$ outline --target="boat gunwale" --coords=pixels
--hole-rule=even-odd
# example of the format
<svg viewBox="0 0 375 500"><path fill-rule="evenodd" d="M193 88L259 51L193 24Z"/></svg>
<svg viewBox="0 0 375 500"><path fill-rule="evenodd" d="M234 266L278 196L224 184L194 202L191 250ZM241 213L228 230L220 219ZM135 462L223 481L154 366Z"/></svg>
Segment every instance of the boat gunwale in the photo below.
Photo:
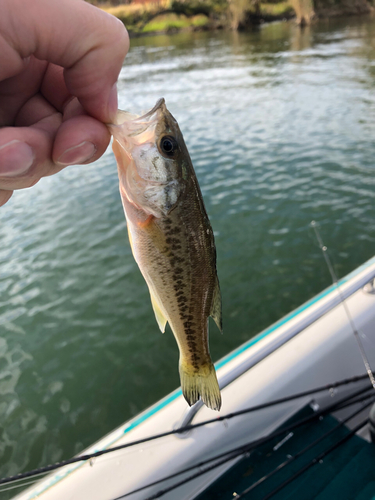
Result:
<svg viewBox="0 0 375 500"><path fill-rule="evenodd" d="M218 371L249 350L253 346L268 337L273 333L318 303L332 294L331 301L325 305L317 315L308 323L303 323L291 333L287 331L284 335L278 336L255 357L245 360L237 367L233 367L231 371L238 375L225 385L219 372L218 377L220 388L225 387L273 352L283 345L325 314L342 301L337 289L337 285L333 284L301 305L225 356L214 365ZM123 424L103 437L80 454L88 454L107 449L131 431L160 411L182 395L182 390L178 388L150 407L146 409L137 416ZM345 286L344 290L340 288L342 297L347 298L356 292L371 280L375 278L375 255L337 282L339 287ZM52 473L15 497L24 500L31 500L41 495L84 465L87 461L82 462L62 467L59 471ZM189 424L201 407L200 402L188 409L180 423L175 426L178 428L189 419ZM373 266L371 272L365 273L361 278L359 275ZM353 284L349 283L357 277ZM247 363L247 368L243 367ZM336 297L333 296L336 291Z"/></svg>

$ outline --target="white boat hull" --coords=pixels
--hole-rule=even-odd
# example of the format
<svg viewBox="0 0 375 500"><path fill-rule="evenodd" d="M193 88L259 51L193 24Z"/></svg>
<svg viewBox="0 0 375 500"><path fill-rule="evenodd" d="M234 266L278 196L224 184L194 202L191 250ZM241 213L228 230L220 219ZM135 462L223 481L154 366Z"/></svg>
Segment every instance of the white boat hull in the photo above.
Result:
<svg viewBox="0 0 375 500"><path fill-rule="evenodd" d="M219 381L222 387L222 415L337 381L365 373L364 366L357 343L337 289L331 287L217 363ZM51 474L19 495L16 499L29 500L37 497L46 500L112 500L170 474L269 433L277 428L299 409L312 400L310 396L280 405L195 429L183 435L173 435L111 453L97 458L91 463L86 461L64 467ZM173 429L184 421L196 423L214 418L218 414L204 407L187 414L186 403L179 389L111 433L82 453L86 454L134 441ZM340 282L340 289L359 332L371 365L375 368L375 294L363 292L363 286L375 277L375 257ZM200 477L165 495L166 500L192 500L225 470L232 462ZM142 500L184 477L179 477L143 490L125 498ZM326 394L316 401L323 406L327 400ZM344 392L336 391L330 399L340 397Z"/></svg>

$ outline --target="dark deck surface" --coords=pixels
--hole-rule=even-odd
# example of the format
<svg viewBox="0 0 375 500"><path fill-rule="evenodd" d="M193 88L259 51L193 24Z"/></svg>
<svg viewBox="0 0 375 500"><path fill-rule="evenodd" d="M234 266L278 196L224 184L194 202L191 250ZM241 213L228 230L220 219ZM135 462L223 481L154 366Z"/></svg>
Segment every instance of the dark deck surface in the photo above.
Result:
<svg viewBox="0 0 375 500"><path fill-rule="evenodd" d="M273 492L270 498L277 500L297 499L302 500L375 500L375 445L355 435L330 453L321 461L306 470L288 484L277 491L281 484L306 467L314 459L350 433L346 426L341 426L314 446L294 459L291 458L330 430L337 426L338 422L333 416L329 415L294 430L292 435L280 447L274 448L284 438L282 436L256 449L247 457L238 462L210 487L197 498L201 500L231 500L283 463L289 460L288 464L263 481L241 498L255 500L265 499ZM311 407L307 407L286 424L312 413Z"/></svg>

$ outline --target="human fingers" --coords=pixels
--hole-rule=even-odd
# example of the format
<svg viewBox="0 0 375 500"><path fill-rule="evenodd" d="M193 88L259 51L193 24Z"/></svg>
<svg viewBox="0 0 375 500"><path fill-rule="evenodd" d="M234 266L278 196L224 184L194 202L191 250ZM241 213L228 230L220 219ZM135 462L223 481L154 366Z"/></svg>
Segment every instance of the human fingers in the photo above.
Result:
<svg viewBox="0 0 375 500"><path fill-rule="evenodd" d="M0 190L0 207L7 203L11 197L13 193L13 191L10 191Z"/></svg>
<svg viewBox="0 0 375 500"><path fill-rule="evenodd" d="M99 158L104 153L108 146L110 139L110 135L106 126L97 120L89 116L81 115L69 119L63 122L59 128L54 141L52 157L56 167L50 173L55 173L67 165L91 163Z"/></svg>
<svg viewBox="0 0 375 500"><path fill-rule="evenodd" d="M18 73L25 58L33 54L40 60L46 60L65 68L64 75L68 91L77 97L89 114L106 123L112 120L117 108L117 95L115 84L129 46L127 33L122 23L112 16L81 0L33 0L0 0L2 15L0 19L0 32L5 34L5 38L10 44L2 52L2 58L6 59L7 64L2 65L0 69L0 79L8 78Z"/></svg>
<svg viewBox="0 0 375 500"><path fill-rule="evenodd" d="M14 190L33 186L44 176L52 175L68 165L89 163L96 160L106 151L110 138L109 132L104 124L93 118L86 115L76 100L67 105L64 117L46 103L41 96L34 96L20 112L18 120L25 126L0 128L0 190L9 192L2 192L0 198L1 205L5 203L10 197L10 192Z"/></svg>
<svg viewBox="0 0 375 500"><path fill-rule="evenodd" d="M98 159L107 149L110 139L110 135L108 129L103 123L88 115L76 98L72 98L65 106L62 119L62 124L59 128L55 137L52 155L52 159L57 167L53 170L57 172L67 165L90 163Z"/></svg>
<svg viewBox="0 0 375 500"><path fill-rule="evenodd" d="M63 112L61 120L61 124L55 132L53 142L51 164L49 170L43 175L50 175L59 171L64 167L69 165L90 163L98 159L106 150L110 140L110 135L107 128L103 123L88 115L76 98L71 98L63 107ZM42 116L42 108L45 114L53 114L54 108L49 105L45 99L43 104L41 95L38 100L35 96L19 111L15 126L29 126L35 124Z"/></svg>
<svg viewBox="0 0 375 500"><path fill-rule="evenodd" d="M61 114L55 113L30 126L26 127L4 127L0 129L0 190L12 191L14 190L33 186L38 182L40 178L48 174L54 166L51 159L54 137L61 123Z"/></svg>
<svg viewBox="0 0 375 500"><path fill-rule="evenodd" d="M23 106L28 105L28 101L38 94L44 76L48 67L48 62L39 60L31 55L24 63L18 74L0 82L0 127L16 125L16 121L19 113ZM6 64L3 60L2 48L4 44L1 38L1 30L0 32L0 73Z"/></svg>
<svg viewBox="0 0 375 500"><path fill-rule="evenodd" d="M11 191L18 189L32 186L43 176L47 174L52 165L51 157L54 138L58 129L62 122L62 115L39 94L36 94L26 102L20 111L14 126L0 128L0 189Z"/></svg>
<svg viewBox="0 0 375 500"><path fill-rule="evenodd" d="M110 138L108 130L102 123L87 115L73 116L62 123L62 119L60 113L55 113L28 127L8 127L0 129L0 190L10 191L33 186L44 176L52 175L68 165L89 163L99 158L107 148ZM6 202L10 196L6 199L6 194L2 193L0 201Z"/></svg>

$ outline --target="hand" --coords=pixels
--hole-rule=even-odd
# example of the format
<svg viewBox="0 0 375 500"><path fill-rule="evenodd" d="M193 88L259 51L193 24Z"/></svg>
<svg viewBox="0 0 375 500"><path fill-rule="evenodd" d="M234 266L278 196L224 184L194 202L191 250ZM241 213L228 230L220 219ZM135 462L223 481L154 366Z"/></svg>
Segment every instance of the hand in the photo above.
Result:
<svg viewBox="0 0 375 500"><path fill-rule="evenodd" d="M36 184L42 177L56 173L67 165L88 163L97 160L105 151L111 138L104 123L112 121L117 110L117 97L116 82L129 46L128 36L122 22L82 0L0 0L0 206L8 201L14 190L29 187Z"/></svg>

